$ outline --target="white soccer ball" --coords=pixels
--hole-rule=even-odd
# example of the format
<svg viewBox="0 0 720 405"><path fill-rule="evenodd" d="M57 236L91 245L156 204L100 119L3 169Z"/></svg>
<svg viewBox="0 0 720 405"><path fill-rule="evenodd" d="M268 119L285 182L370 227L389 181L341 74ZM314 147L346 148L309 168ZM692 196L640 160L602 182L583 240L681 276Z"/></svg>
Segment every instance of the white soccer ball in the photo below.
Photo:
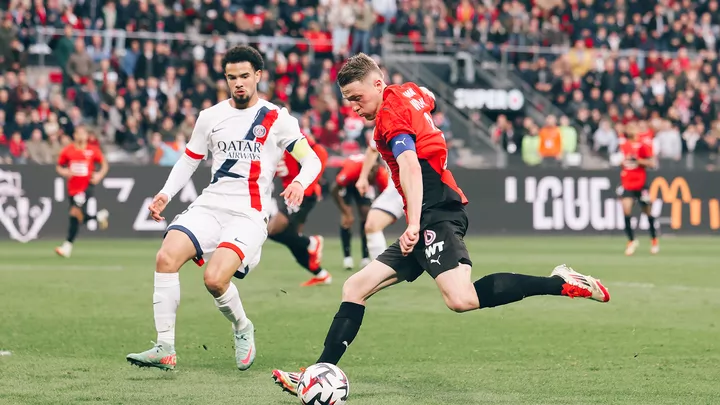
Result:
<svg viewBox="0 0 720 405"><path fill-rule="evenodd" d="M343 371L336 366L328 363L318 363L309 367L301 374L297 389L297 394L303 405L344 405L347 400L349 392L349 382L347 377Z"/></svg>

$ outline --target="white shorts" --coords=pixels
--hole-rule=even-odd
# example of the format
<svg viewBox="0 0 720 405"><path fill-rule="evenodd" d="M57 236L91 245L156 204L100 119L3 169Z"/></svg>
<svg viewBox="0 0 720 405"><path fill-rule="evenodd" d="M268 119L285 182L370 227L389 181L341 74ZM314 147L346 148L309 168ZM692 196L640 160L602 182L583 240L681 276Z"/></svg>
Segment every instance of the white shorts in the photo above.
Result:
<svg viewBox="0 0 720 405"><path fill-rule="evenodd" d="M391 215L397 219L404 217L404 205L402 197L391 181L387 187L373 202L371 208L383 211Z"/></svg>
<svg viewBox="0 0 720 405"><path fill-rule="evenodd" d="M187 210L177 216L168 227L166 231L177 230L186 234L195 246L196 252L195 263L201 266L211 257L213 252L219 247L228 248L236 252L242 261L242 265L238 270L238 277L242 278L260 262L262 246L267 237L267 223L263 214L258 212L251 212L240 214L233 214L216 209L191 205Z"/></svg>

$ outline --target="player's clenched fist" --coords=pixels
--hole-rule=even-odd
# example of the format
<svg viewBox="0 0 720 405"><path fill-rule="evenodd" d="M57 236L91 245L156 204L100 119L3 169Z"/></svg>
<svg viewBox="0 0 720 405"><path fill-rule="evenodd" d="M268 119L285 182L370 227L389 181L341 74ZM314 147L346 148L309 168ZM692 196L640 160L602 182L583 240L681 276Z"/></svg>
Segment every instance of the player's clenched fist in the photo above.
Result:
<svg viewBox="0 0 720 405"><path fill-rule="evenodd" d="M286 205L293 207L297 207L302 203L304 195L304 189L300 183L296 182L293 182L279 195L285 198Z"/></svg>
<svg viewBox="0 0 720 405"><path fill-rule="evenodd" d="M412 252L415 246L419 240L419 226L415 225L409 225L405 231L401 236L399 240L400 245L402 254L406 256Z"/></svg>
<svg viewBox="0 0 720 405"><path fill-rule="evenodd" d="M356 188L360 194L364 196L367 191L369 187L369 182L367 177L362 176L361 175L355 185Z"/></svg>
<svg viewBox="0 0 720 405"><path fill-rule="evenodd" d="M157 222L164 220L165 218L160 215L167 205L169 200L167 195L161 193L156 195L151 203L148 207L151 213L151 217Z"/></svg>

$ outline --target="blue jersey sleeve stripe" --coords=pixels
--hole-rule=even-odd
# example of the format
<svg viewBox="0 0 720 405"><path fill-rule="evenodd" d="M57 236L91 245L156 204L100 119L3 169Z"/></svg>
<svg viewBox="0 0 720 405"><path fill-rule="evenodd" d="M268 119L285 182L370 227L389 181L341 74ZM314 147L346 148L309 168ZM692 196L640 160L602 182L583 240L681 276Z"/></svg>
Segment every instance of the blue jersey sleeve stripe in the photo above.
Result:
<svg viewBox="0 0 720 405"><path fill-rule="evenodd" d="M413 136L406 134L399 134L394 137L390 142L391 149L394 156L396 158L404 152L409 151L416 151L415 142Z"/></svg>

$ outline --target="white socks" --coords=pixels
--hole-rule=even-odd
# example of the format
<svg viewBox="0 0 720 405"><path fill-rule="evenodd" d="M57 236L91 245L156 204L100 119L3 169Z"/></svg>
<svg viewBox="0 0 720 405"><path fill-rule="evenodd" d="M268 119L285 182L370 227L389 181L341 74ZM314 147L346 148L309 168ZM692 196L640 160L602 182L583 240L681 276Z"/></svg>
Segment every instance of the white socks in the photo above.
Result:
<svg viewBox="0 0 720 405"><path fill-rule="evenodd" d="M234 330L237 331L244 329L248 324L248 319L243 308L239 293L234 283L230 282L230 285L228 289L222 296L215 298L216 305L220 311L233 325Z"/></svg>
<svg viewBox="0 0 720 405"><path fill-rule="evenodd" d="M155 272L154 285L153 304L154 316L157 333L157 341L175 346L175 326L177 310L180 300L180 290L179 273L161 273Z"/></svg>
<svg viewBox="0 0 720 405"><path fill-rule="evenodd" d="M386 240L383 232L381 230L380 232L368 233L366 234L367 246L370 257L373 260L377 258L380 254L384 252L387 248Z"/></svg>

